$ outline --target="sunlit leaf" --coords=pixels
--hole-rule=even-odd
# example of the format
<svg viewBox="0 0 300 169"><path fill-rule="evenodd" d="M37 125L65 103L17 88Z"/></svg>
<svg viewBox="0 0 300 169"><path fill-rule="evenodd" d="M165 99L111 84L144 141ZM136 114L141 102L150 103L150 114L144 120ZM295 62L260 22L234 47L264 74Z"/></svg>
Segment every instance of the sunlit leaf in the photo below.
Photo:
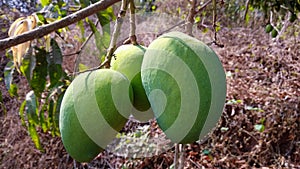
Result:
<svg viewBox="0 0 300 169"><path fill-rule="evenodd" d="M28 129L30 136L36 147L38 149L43 152L44 151L40 142L40 140L34 124L29 123L28 125Z"/></svg>
<svg viewBox="0 0 300 169"><path fill-rule="evenodd" d="M48 128L47 126L47 122L45 118L45 113L47 106L48 105L44 104L41 109L39 113L39 121L40 125L42 128L43 132L46 132Z"/></svg>
<svg viewBox="0 0 300 169"><path fill-rule="evenodd" d="M86 38L85 37L85 28L83 22L84 24L83 20L80 20L77 24L78 28L79 27L81 35L81 41L84 42Z"/></svg>
<svg viewBox="0 0 300 169"><path fill-rule="evenodd" d="M200 16L196 16L194 20L196 22L194 23L199 23L200 21Z"/></svg>
<svg viewBox="0 0 300 169"><path fill-rule="evenodd" d="M18 96L18 88L16 84L12 84L11 83L10 88L8 91L10 95L10 96L14 97L12 96Z"/></svg>
<svg viewBox="0 0 300 169"><path fill-rule="evenodd" d="M20 107L19 113L21 120L22 125L25 126L26 126L25 119L25 113L26 101L27 100L23 101Z"/></svg>
<svg viewBox="0 0 300 169"><path fill-rule="evenodd" d="M216 32L220 31L221 27L220 22L216 22L216 26L215 30Z"/></svg>
<svg viewBox="0 0 300 169"><path fill-rule="evenodd" d="M44 7L50 4L52 0L40 0L41 5Z"/></svg>
<svg viewBox="0 0 300 169"><path fill-rule="evenodd" d="M81 63L79 63L78 67L80 72L83 71L87 70L88 69L90 68L85 65Z"/></svg>

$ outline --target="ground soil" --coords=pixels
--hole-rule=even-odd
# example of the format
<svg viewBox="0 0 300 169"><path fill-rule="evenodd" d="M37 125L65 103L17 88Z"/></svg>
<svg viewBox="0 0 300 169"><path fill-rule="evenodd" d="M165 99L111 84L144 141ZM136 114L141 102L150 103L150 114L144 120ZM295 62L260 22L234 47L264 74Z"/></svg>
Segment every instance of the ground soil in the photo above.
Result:
<svg viewBox="0 0 300 169"><path fill-rule="evenodd" d="M225 108L216 128L205 140L183 146L185 168L300 168L300 65L300 34L293 34L298 27L291 29L284 37L276 41L264 32L264 28L259 26L253 28L237 26L233 28L223 27L218 34L220 44L225 46L210 45L219 56L227 73L227 95ZM59 137L52 137L50 133L39 132L45 152L41 152L36 149L31 139L28 135L26 127L22 126L18 112L19 107L28 89L26 79L16 74L15 81L19 86L19 98L12 97L8 94L3 80L0 81L0 89L3 95L3 102L4 106L0 108L0 168L120 168L124 166L131 168L168 168L173 164L175 148L153 157L138 159L127 159L113 154L106 151L102 153L92 162L81 164L74 161L66 152ZM5 64L10 60L5 57L5 53L0 51L0 75L3 79L3 71ZM131 129L141 124L129 122L124 131ZM151 132L160 132L154 120L149 125L156 130ZM257 131L255 127L261 123L264 127L264 131ZM152 38L140 35L139 40ZM2 33L0 39L5 38ZM212 36L208 34L204 36Z"/></svg>

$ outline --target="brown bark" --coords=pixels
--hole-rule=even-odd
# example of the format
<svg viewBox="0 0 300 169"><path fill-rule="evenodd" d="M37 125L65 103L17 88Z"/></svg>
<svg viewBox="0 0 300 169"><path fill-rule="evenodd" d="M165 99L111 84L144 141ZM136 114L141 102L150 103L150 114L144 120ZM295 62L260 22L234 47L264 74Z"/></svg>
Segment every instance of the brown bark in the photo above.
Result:
<svg viewBox="0 0 300 169"><path fill-rule="evenodd" d="M119 0L102 0L81 10L70 15L60 20L54 22L50 24L44 25L25 33L18 36L10 37L5 39L1 39L0 42L0 51L22 43L28 41L38 38L40 38L48 34L61 28L63 28L67 26L77 22L99 11L104 10L115 3L121 1Z"/></svg>

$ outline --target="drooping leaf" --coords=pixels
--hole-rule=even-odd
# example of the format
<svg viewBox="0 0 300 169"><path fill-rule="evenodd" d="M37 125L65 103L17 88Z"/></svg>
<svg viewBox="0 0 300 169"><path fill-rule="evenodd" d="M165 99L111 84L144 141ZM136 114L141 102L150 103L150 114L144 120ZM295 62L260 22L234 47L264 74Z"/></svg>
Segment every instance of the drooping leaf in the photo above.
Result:
<svg viewBox="0 0 300 169"><path fill-rule="evenodd" d="M19 113L21 120L22 125L25 126L26 126L25 119L25 115L23 114L25 114L26 100L24 100L21 105L20 108Z"/></svg>
<svg viewBox="0 0 300 169"><path fill-rule="evenodd" d="M15 21L11 26L8 33L10 37L20 35L26 32L31 30L36 27L37 23L37 21L35 15L34 15L24 18L20 18ZM28 50L29 50L31 43L32 42L28 41L21 44L14 46L11 48L13 53L13 58L16 69L19 70L19 66L21 65L23 57Z"/></svg>
<svg viewBox="0 0 300 169"><path fill-rule="evenodd" d="M101 35L96 26L92 21L88 19L88 23L89 23L91 29L95 36L95 41L97 48L99 51L101 53L103 49L102 50L103 46L101 40Z"/></svg>
<svg viewBox="0 0 300 169"><path fill-rule="evenodd" d="M32 77L29 83L31 88L34 92L37 97L39 97L44 90L46 85L47 69L47 58L46 60L47 53L45 50L38 48L35 49L37 50L36 57L36 64L31 77Z"/></svg>
<svg viewBox="0 0 300 169"><path fill-rule="evenodd" d="M16 84L12 84L11 83L10 88L8 91L10 95L10 96L14 97L12 96L18 96L18 88Z"/></svg>
<svg viewBox="0 0 300 169"><path fill-rule="evenodd" d="M38 149L43 152L44 151L40 142L39 136L36 130L36 128L34 124L29 123L28 125L28 129L30 136L36 147Z"/></svg>
<svg viewBox="0 0 300 169"><path fill-rule="evenodd" d="M38 109L38 104L37 99L33 91L29 91L31 92L27 93L26 98L26 113L28 120L29 123L32 124L37 125L39 124Z"/></svg>
<svg viewBox="0 0 300 169"><path fill-rule="evenodd" d="M59 81L62 77L63 72L61 64L62 64L62 54L60 49L57 43L54 39L51 39L51 50L49 54L47 56L48 68L48 72L50 79L50 84L49 88L51 88L55 86Z"/></svg>
<svg viewBox="0 0 300 169"><path fill-rule="evenodd" d="M48 107L48 121L47 119L48 124L48 128L50 128L52 136L55 136L54 130L52 129L56 128L54 126L54 104L55 104L53 100L51 99L50 99Z"/></svg>
<svg viewBox="0 0 300 169"><path fill-rule="evenodd" d="M101 11L97 13L97 16L101 25L102 26L109 25L111 21L115 20L116 19L116 15L115 17L113 9L112 7L109 7L105 10Z"/></svg>
<svg viewBox="0 0 300 169"><path fill-rule="evenodd" d="M59 115L60 111L61 103L63 99L64 93L61 93L56 101L54 116L54 121L53 119L55 126L54 124L55 128L55 135L59 136L60 135L59 128Z"/></svg>
<svg viewBox="0 0 300 169"><path fill-rule="evenodd" d="M14 65L13 61L9 61L6 65L4 69L4 80L6 87L7 90L10 90L11 85L13 80L14 66Z"/></svg>
<svg viewBox="0 0 300 169"><path fill-rule="evenodd" d="M80 20L77 24L78 28L79 27L81 34L81 41L84 42L86 38L85 37L85 30L84 25L82 20Z"/></svg>
<svg viewBox="0 0 300 169"><path fill-rule="evenodd" d="M97 15L98 18L101 26L102 26L102 38L100 39L102 44L106 50L108 48L110 41L110 30L111 32L110 26L110 22L116 19L116 18L114 14L113 9L114 8L110 7L106 9L106 10L98 12Z"/></svg>
<svg viewBox="0 0 300 169"><path fill-rule="evenodd" d="M46 132L48 128L47 126L47 122L45 118L45 113L47 106L47 104L44 104L41 109L39 113L39 122L41 127L44 133L45 132ZM46 101L47 103L47 100Z"/></svg>
<svg viewBox="0 0 300 169"><path fill-rule="evenodd" d="M32 55L32 49L31 47L30 51L27 52L24 56L22 64L20 67L20 70L22 73L26 78L28 82L30 82L32 78L32 74L34 69L36 65L36 57Z"/></svg>
<svg viewBox="0 0 300 169"><path fill-rule="evenodd" d="M13 84L13 75L15 68L14 63L11 61L7 63L4 69L4 80L6 88L8 91L10 95L10 96L14 97L12 96L18 96L18 92L17 94L18 88L16 84Z"/></svg>

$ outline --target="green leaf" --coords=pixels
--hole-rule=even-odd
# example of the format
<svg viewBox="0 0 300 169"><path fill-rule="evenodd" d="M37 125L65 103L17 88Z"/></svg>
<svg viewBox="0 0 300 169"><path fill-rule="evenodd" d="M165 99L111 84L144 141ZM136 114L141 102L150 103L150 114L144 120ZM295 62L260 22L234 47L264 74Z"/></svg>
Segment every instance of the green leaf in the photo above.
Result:
<svg viewBox="0 0 300 169"><path fill-rule="evenodd" d="M54 112L54 117L53 115L54 119L53 121L54 123L55 135L59 136L60 135L59 128L59 117L61 104L63 99L64 93L62 93L62 95L61 93L56 101Z"/></svg>
<svg viewBox="0 0 300 169"><path fill-rule="evenodd" d="M80 0L80 5L81 3L82 8L84 8L90 5L90 1L88 0Z"/></svg>
<svg viewBox="0 0 300 169"><path fill-rule="evenodd" d="M84 42L86 40L85 35L85 28L83 22L83 20L80 20L77 24L78 28L79 27L81 34L81 41Z"/></svg>
<svg viewBox="0 0 300 169"><path fill-rule="evenodd" d="M80 62L78 66L79 68L80 73L82 71L84 71L90 68L85 65L81 63Z"/></svg>
<svg viewBox="0 0 300 169"><path fill-rule="evenodd" d="M36 147L38 149L43 152L44 151L40 142L40 140L34 124L29 123L28 128L28 129L30 136Z"/></svg>
<svg viewBox="0 0 300 169"><path fill-rule="evenodd" d="M13 75L15 68L14 63L11 61L7 63L4 69L4 80L6 88L8 91L11 97L16 96L18 96L18 88L16 84L13 84Z"/></svg>
<svg viewBox="0 0 300 169"><path fill-rule="evenodd" d="M29 82L31 89L34 91L35 95L39 97L44 90L46 85L47 70L47 66L48 64L46 59L47 53L46 51L42 49L36 48L37 49L36 58L36 64L34 69L32 73L31 79Z"/></svg>
<svg viewBox="0 0 300 169"><path fill-rule="evenodd" d="M18 88L16 84L11 84L9 90L8 91L11 97L12 96L13 97L14 96L18 96Z"/></svg>
<svg viewBox="0 0 300 169"><path fill-rule="evenodd" d="M88 23L89 23L91 29L95 36L95 40L96 46L98 50L100 53L101 54L102 49L103 51L102 47L103 48L101 40L101 35L96 26L92 21L88 19Z"/></svg>
<svg viewBox="0 0 300 169"><path fill-rule="evenodd" d="M30 83L32 77L32 73L36 65L36 59L32 54L32 48L30 48L31 52L26 52L26 53L23 58L22 65L21 64L20 69L22 73L26 78L29 83Z"/></svg>
<svg viewBox="0 0 300 169"><path fill-rule="evenodd" d="M20 107L19 113L21 120L22 125L25 126L26 126L24 113L25 111L26 104L26 100L24 101L23 102Z"/></svg>
<svg viewBox="0 0 300 169"><path fill-rule="evenodd" d="M47 24L47 20L46 19L42 13L37 12L36 14L39 20L39 23Z"/></svg>
<svg viewBox="0 0 300 169"><path fill-rule="evenodd" d="M7 90L10 90L13 79L13 77L14 69L15 69L13 61L9 61L6 65L4 69L4 80L6 87Z"/></svg>
<svg viewBox="0 0 300 169"><path fill-rule="evenodd" d="M215 30L216 32L220 31L221 27L220 22L216 22L216 26Z"/></svg>
<svg viewBox="0 0 300 169"><path fill-rule="evenodd" d="M39 122L41 127L42 127L43 132L46 132L48 129L47 122L45 118L45 114L44 114L46 110L47 104L44 104L42 107L42 108L39 113L39 118L40 118Z"/></svg>
<svg viewBox="0 0 300 169"><path fill-rule="evenodd" d="M29 123L32 124L38 125L39 123L38 110L38 106L37 99L33 91L29 91L31 92L27 93L26 98L26 112L28 120Z"/></svg>
<svg viewBox="0 0 300 169"><path fill-rule="evenodd" d="M57 43L54 39L51 39L51 50L49 54L47 56L48 68L48 72L50 79L50 84L49 88L51 88L55 86L59 81L62 77L63 72L61 64L62 64L62 54L60 49Z"/></svg>
<svg viewBox="0 0 300 169"><path fill-rule="evenodd" d="M44 7L50 4L52 0L40 0L40 2L42 6L43 7Z"/></svg>
<svg viewBox="0 0 300 169"><path fill-rule="evenodd" d="M257 124L254 126L255 130L256 130L260 132L263 132L265 130L265 126L262 124Z"/></svg>
<svg viewBox="0 0 300 169"><path fill-rule="evenodd" d="M48 106L48 122L47 120L48 124L48 128L50 128L52 136L56 136L55 135L53 128L55 128L54 125L54 101L51 99Z"/></svg>
<svg viewBox="0 0 300 169"><path fill-rule="evenodd" d="M200 21L200 16L196 16L194 20L195 20L195 23L199 23Z"/></svg>
<svg viewBox="0 0 300 169"><path fill-rule="evenodd" d="M116 15L115 17L113 9L112 7L109 7L105 10L101 11L97 13L97 16L101 25L101 26L105 26L110 24L111 21L116 19Z"/></svg>

